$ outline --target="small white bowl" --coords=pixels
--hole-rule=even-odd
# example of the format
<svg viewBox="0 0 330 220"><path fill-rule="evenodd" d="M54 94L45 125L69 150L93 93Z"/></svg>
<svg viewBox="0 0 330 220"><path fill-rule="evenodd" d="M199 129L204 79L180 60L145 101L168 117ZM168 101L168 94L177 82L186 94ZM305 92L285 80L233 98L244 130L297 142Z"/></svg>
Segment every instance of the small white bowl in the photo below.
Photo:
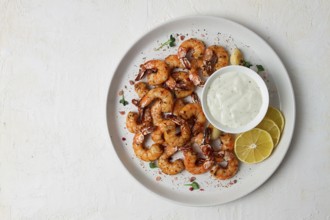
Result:
<svg viewBox="0 0 330 220"><path fill-rule="evenodd" d="M261 122L265 115L268 109L269 103L269 95L267 87L263 79L256 72L249 68L242 66L234 65L224 67L214 72L207 80L204 86L202 94L202 107L205 115L209 122L214 126L220 130L224 132L231 133L235 134L244 132L249 130L255 127ZM246 124L238 127L230 127L221 123L213 117L211 113L207 104L207 94L213 81L218 77L223 74L229 73L230 72L239 72L239 74L244 74L254 80L260 89L262 102L259 112L256 117Z"/></svg>

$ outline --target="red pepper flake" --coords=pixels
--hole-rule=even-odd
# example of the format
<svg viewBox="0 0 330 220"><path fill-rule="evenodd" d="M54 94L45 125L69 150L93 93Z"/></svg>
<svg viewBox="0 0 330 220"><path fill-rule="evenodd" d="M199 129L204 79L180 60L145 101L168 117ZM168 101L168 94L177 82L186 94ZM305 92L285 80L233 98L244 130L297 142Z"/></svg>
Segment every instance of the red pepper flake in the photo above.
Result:
<svg viewBox="0 0 330 220"><path fill-rule="evenodd" d="M190 187L189 190L192 191L195 189L192 187Z"/></svg>
<svg viewBox="0 0 330 220"><path fill-rule="evenodd" d="M126 141L126 138L124 137L122 137L122 141Z"/></svg>
<svg viewBox="0 0 330 220"><path fill-rule="evenodd" d="M190 180L190 182L192 182L196 180L196 177L191 177Z"/></svg>
<svg viewBox="0 0 330 220"><path fill-rule="evenodd" d="M130 85L134 85L136 83L132 80L129 81Z"/></svg>
<svg viewBox="0 0 330 220"><path fill-rule="evenodd" d="M120 96L122 96L124 94L123 90L120 90L118 94Z"/></svg>
<svg viewBox="0 0 330 220"><path fill-rule="evenodd" d="M232 180L234 181L230 181L229 184L230 185L236 184L237 182L237 180Z"/></svg>
<svg viewBox="0 0 330 220"><path fill-rule="evenodd" d="M156 181L160 181L161 179L160 175L159 177L158 175L156 178Z"/></svg>
<svg viewBox="0 0 330 220"><path fill-rule="evenodd" d="M125 111L120 111L118 112L122 115L125 115Z"/></svg>
<svg viewBox="0 0 330 220"><path fill-rule="evenodd" d="M200 189L200 191L204 191L204 189Z"/></svg>
<svg viewBox="0 0 330 220"><path fill-rule="evenodd" d="M184 40L185 38L184 34L183 36L182 34L180 37L180 40Z"/></svg>

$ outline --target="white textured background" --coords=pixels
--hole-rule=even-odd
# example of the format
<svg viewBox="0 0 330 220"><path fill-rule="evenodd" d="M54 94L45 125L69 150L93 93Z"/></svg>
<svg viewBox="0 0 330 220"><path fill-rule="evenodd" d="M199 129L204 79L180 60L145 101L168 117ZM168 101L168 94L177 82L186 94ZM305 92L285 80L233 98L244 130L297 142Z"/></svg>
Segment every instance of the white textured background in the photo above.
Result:
<svg viewBox="0 0 330 220"><path fill-rule="evenodd" d="M139 1L83 0L0 0L0 220L15 219L51 220L80 219L96 220L101 219L167 219L330 219L330 143L330 106L329 102L330 82L330 2L326 0L281 0L211 1L143 0ZM106 125L105 110L107 91L114 70L124 53L139 36L165 21L186 15L213 15L228 18L247 26L266 40L280 56L287 68L293 83L297 104L297 118L296 129L290 149L283 163L272 177L256 191L241 199L221 206L198 208L179 206L163 200L147 191L130 177L117 158L111 146Z"/></svg>

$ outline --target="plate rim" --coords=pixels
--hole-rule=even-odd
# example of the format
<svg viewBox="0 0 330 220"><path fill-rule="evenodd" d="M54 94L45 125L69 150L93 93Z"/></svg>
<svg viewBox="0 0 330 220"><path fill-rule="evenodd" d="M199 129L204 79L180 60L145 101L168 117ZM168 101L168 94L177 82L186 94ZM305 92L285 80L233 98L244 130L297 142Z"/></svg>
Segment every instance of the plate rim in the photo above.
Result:
<svg viewBox="0 0 330 220"><path fill-rule="evenodd" d="M163 199L180 205L196 207L209 206L213 206L220 205L235 201L253 192L266 182L275 172L282 163L290 147L293 137L295 128L296 120L296 104L294 91L290 77L286 68L279 56L271 46L265 40L252 30L237 22L220 16L200 15L192 15L188 16L183 16L171 19L156 26L147 31L135 40L132 43L121 57L115 68L109 84L106 100L106 110L105 114L107 123L108 132L110 140L112 147L116 153L116 157L120 162L128 174L136 181L143 186L144 190L151 192L157 196ZM283 75L288 79L287 82L291 91L290 98L292 102L292 119L292 127L289 131L290 135L289 139L287 141L287 146L280 159L268 175L264 176L252 189L240 195L222 202L211 202L206 204L181 202L173 199L169 197L163 196L151 189L147 187L126 167L124 163L120 158L118 151L114 146L114 141L112 135L110 131L111 130L109 120L109 111L111 96L110 92L111 88L114 83L114 77L119 68L122 64L126 56L128 56L133 47L145 37L149 34L153 32L162 27L167 26L175 22L187 20L191 20L192 19L213 19L230 23L238 27L243 29L251 34L268 47L279 62L280 66L284 71Z"/></svg>

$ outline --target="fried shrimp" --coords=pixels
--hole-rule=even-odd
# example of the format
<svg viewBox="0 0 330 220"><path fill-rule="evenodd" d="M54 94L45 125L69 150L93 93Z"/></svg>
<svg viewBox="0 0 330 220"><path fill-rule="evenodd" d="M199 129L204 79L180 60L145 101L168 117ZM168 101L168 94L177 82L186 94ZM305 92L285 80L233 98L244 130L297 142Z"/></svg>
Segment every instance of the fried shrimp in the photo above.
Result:
<svg viewBox="0 0 330 220"><path fill-rule="evenodd" d="M148 85L147 83L143 82L139 82L135 84L134 85L134 89L137 94L139 97L140 98L141 98L148 93L149 90Z"/></svg>
<svg viewBox="0 0 330 220"><path fill-rule="evenodd" d="M140 159L144 161L153 161L157 159L162 155L163 151L163 149L161 145L159 144L154 144L149 148L148 148L144 146L145 136L146 134L150 133L150 130L146 132L140 132L136 133L133 139L133 149L136 156Z"/></svg>
<svg viewBox="0 0 330 220"><path fill-rule="evenodd" d="M190 104L186 104L183 108L181 108L179 116L186 120L193 119L191 118L195 119L195 121L192 130L193 136L197 135L198 133L203 132L205 121L206 123L206 118L203 112L201 105L198 103L188 103Z"/></svg>
<svg viewBox="0 0 330 220"><path fill-rule="evenodd" d="M174 102L172 94L169 90L159 87L157 88L156 88L149 90L147 94L140 100L139 105L140 108L144 108L146 107L154 101L154 100L159 99L161 100L161 106L162 112L172 112L173 104Z"/></svg>
<svg viewBox="0 0 330 220"><path fill-rule="evenodd" d="M224 150L225 151L221 150L222 151L218 151L215 155L215 159L217 163L211 168L211 174L216 178L222 180L228 179L233 177L238 171L239 162L235 155L232 151ZM226 163L225 167L224 165L223 167L222 163Z"/></svg>
<svg viewBox="0 0 330 220"><path fill-rule="evenodd" d="M172 158L171 157L177 152L177 148L174 147L170 148L166 147L166 149L163 154L159 157L158 161L158 165L162 172L169 175L173 175L177 174L181 172L185 169L184 163L182 159L178 159L174 161L171 161Z"/></svg>
<svg viewBox="0 0 330 220"><path fill-rule="evenodd" d="M195 59L196 60L200 59L203 55L205 50L205 46L203 42L199 40L194 38L191 38L187 40L183 42L182 42L178 49L178 57L181 62L187 69L192 69L191 60ZM188 56L191 55L191 57Z"/></svg>
<svg viewBox="0 0 330 220"><path fill-rule="evenodd" d="M205 76L209 76L215 71L229 64L229 57L228 53L225 48L216 45L212 45L207 48L203 57L204 68L203 75Z"/></svg>
<svg viewBox="0 0 330 220"><path fill-rule="evenodd" d="M178 134L176 130L176 128L172 129L170 129L166 128L166 131L164 133L164 138L166 142L169 146L175 146L180 147L184 145L189 141L191 137L191 133L190 128L187 122L181 118L177 116L173 115L167 115L167 118L171 120L176 124L180 126L180 133Z"/></svg>
<svg viewBox="0 0 330 220"><path fill-rule="evenodd" d="M159 60L150 60L145 63L141 65L140 64L140 69L135 81L137 81L141 80L144 76L146 73L147 75L147 79L149 84L152 85L158 85L163 83L168 79L169 75L169 69L165 61Z"/></svg>

